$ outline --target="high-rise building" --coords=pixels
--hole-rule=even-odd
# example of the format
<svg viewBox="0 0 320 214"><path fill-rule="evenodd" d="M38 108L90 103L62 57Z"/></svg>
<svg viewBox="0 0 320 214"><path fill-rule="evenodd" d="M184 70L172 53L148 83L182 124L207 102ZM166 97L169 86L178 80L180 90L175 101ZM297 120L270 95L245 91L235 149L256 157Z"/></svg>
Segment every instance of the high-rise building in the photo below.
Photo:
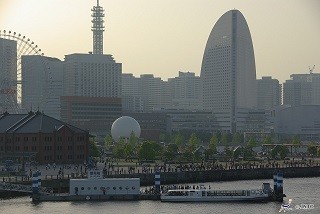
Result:
<svg viewBox="0 0 320 214"><path fill-rule="evenodd" d="M320 74L318 73L312 73L312 72L308 74L294 74L290 75L291 79L286 81L283 85L283 104L286 105L296 106L305 105L320 105Z"/></svg>
<svg viewBox="0 0 320 214"><path fill-rule="evenodd" d="M198 110L202 109L201 106L201 83L200 78L199 76L195 76L195 73L189 72L183 72L179 71L179 76L174 78L169 78L168 80L170 87L170 89L172 100L171 104L172 108L188 110Z"/></svg>
<svg viewBox="0 0 320 214"><path fill-rule="evenodd" d="M12 108L15 108L17 103L17 43L16 41L0 38L0 112L15 110Z"/></svg>
<svg viewBox="0 0 320 214"><path fill-rule="evenodd" d="M241 12L237 10L231 10L222 15L213 28L208 39L204 53L201 70L201 77L203 84L203 108L220 114L221 113L228 115L229 131L236 132L236 128L237 118L236 113L238 108L252 108L257 106L256 93L256 73L253 46L249 28L245 19Z"/></svg>
<svg viewBox="0 0 320 214"><path fill-rule="evenodd" d="M129 73L125 73L123 74L122 75L122 105L123 111L130 112L142 112L143 110L143 104L141 94L140 79L133 76L134 75Z"/></svg>
<svg viewBox="0 0 320 214"><path fill-rule="evenodd" d="M144 111L147 112L152 111L156 108L159 108L161 105L161 83L162 81L160 77L156 77L155 78L153 74L142 74L144 75L140 75L140 85L143 90L141 90L141 95L144 107Z"/></svg>
<svg viewBox="0 0 320 214"><path fill-rule="evenodd" d="M115 61L111 55L85 54L71 54L65 56L64 75L65 86L64 89L64 94L67 96L75 96L98 97L110 97L121 98L121 82L122 64Z"/></svg>
<svg viewBox="0 0 320 214"><path fill-rule="evenodd" d="M22 90L21 101L22 109L27 112L33 109L38 109L44 112L48 115L57 119L61 118L60 117L60 98L63 94L63 62L56 58L54 58L36 55L21 56L22 82Z"/></svg>
<svg viewBox="0 0 320 214"><path fill-rule="evenodd" d="M133 112L149 112L154 110L165 109L197 110L202 109L200 100L201 94L201 84L200 77L191 72L179 72L179 76L174 78L169 78L168 81L164 81L159 78L155 77L151 74L144 74L137 78L130 74L122 74L122 96L123 110Z"/></svg>
<svg viewBox="0 0 320 214"><path fill-rule="evenodd" d="M299 136L300 140L313 141L320 141L320 105L310 105L288 106L283 105L276 108L275 107L272 117L274 124L274 132L278 135L279 139L289 139L295 136Z"/></svg>
<svg viewBox="0 0 320 214"><path fill-rule="evenodd" d="M169 91L168 82L162 81L160 77L156 77L152 74L142 74L138 79L131 74L124 74L122 77L122 94L124 109L124 111L143 112L150 112L155 109L164 108L170 103L170 97L168 97Z"/></svg>
<svg viewBox="0 0 320 214"><path fill-rule="evenodd" d="M262 77L262 79L258 79L257 82L257 105L258 109L262 109L269 110L276 106L282 105L281 104L281 85L280 85L278 80L277 79L273 79L270 77Z"/></svg>

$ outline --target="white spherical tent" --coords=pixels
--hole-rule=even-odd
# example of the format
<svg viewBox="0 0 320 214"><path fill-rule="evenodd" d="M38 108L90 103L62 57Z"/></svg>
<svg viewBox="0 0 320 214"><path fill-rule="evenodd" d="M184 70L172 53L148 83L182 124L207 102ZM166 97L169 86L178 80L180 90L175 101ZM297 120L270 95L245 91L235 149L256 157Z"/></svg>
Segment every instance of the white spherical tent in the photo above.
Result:
<svg viewBox="0 0 320 214"><path fill-rule="evenodd" d="M139 124L134 118L127 116L123 116L114 121L111 128L111 133L113 140L115 140L117 143L120 138L130 138L131 133L133 132L135 135L135 136L139 138L141 133L141 129Z"/></svg>

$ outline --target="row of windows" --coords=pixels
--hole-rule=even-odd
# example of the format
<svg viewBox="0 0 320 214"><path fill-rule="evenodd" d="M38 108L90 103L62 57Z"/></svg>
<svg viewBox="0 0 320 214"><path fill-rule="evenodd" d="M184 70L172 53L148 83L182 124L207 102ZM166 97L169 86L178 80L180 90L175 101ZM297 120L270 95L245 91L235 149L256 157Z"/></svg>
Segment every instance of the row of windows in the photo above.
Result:
<svg viewBox="0 0 320 214"><path fill-rule="evenodd" d="M119 190L123 190L124 189L128 190L130 189L127 185L125 188L124 188L120 186L121 187L118 187ZM110 187L100 187L100 190L110 190ZM131 188L133 190L134 190L137 188L133 186ZM118 188L114 186L112 189L115 190ZM91 187L87 187L87 190L91 190ZM93 187L93 190L97 190L97 187ZM81 186L81 190L83 190L86 188L82 187ZM78 187L75 187L76 190Z"/></svg>
<svg viewBox="0 0 320 214"><path fill-rule="evenodd" d="M1 146L0 149L0 151L4 151L4 147L7 151L11 151L12 147L11 146L7 146L5 147ZM44 146L44 150L47 151L52 151L53 149L53 147L51 146ZM83 145L79 145L81 146L77 146L77 150L79 151L83 151L85 148L85 146ZM29 151L29 147L27 146L23 146L23 151ZM31 151L37 151L37 147L35 146L31 146ZM57 151L61 151L62 150L62 146L57 146L56 149ZM15 146L15 151L20 151L20 146ZM70 151L73 150L73 146L68 146L68 150Z"/></svg>
<svg viewBox="0 0 320 214"><path fill-rule="evenodd" d="M47 151L51 151L52 150L52 146L44 146L44 150Z"/></svg>
<svg viewBox="0 0 320 214"><path fill-rule="evenodd" d="M47 142L52 142L53 138L51 137L44 137L44 141ZM77 136L77 140L80 141L84 141L85 137L83 136ZM26 142L30 141L29 140L29 137L23 137L23 141ZM16 142L20 142L21 137L16 137L14 138ZM62 139L64 139L60 136L58 136L57 139L58 142L62 142ZM37 137L33 137L31 138L32 142L36 142L37 141ZM69 141L73 141L73 137L67 137L68 142ZM0 141L2 141L5 139L2 137L1 136ZM11 143L11 139L7 139L9 143L10 141Z"/></svg>
<svg viewBox="0 0 320 214"><path fill-rule="evenodd" d="M45 137L44 140L46 142L51 142L52 141L52 137Z"/></svg>
<svg viewBox="0 0 320 214"><path fill-rule="evenodd" d="M50 155L46 155L45 157L44 155L44 160L53 160L53 157ZM76 158L79 159L84 159L85 157L85 155L83 154L79 154L81 155L77 155ZM62 160L62 155L58 155L56 156L57 160ZM68 160L72 160L73 159L73 155L69 155L67 156Z"/></svg>

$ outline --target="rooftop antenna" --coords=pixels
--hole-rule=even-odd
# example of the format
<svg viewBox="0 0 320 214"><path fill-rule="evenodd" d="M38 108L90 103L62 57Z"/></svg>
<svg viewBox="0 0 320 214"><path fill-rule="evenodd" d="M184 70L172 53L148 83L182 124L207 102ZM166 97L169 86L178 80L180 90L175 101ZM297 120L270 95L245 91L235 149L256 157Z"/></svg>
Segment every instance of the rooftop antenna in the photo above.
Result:
<svg viewBox="0 0 320 214"><path fill-rule="evenodd" d="M312 74L315 68L315 65L313 65L312 69L309 65L309 70L310 74Z"/></svg>
<svg viewBox="0 0 320 214"><path fill-rule="evenodd" d="M103 54L103 41L104 23L104 19L103 21L104 15L105 17L103 6L102 8L99 4L99 0L97 0L97 6L94 6L92 10L92 25L91 29L93 33L93 54Z"/></svg>

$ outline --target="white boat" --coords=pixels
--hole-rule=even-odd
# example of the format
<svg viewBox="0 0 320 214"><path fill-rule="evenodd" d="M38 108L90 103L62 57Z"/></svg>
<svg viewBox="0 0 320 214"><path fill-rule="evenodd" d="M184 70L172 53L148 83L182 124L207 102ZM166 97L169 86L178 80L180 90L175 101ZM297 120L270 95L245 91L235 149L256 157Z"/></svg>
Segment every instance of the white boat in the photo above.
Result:
<svg viewBox="0 0 320 214"><path fill-rule="evenodd" d="M162 202L216 202L239 201L266 201L270 200L272 192L269 183L264 183L262 189L242 190L217 190L209 189L202 187L198 189L177 189L169 190L166 192L161 194L160 198Z"/></svg>

